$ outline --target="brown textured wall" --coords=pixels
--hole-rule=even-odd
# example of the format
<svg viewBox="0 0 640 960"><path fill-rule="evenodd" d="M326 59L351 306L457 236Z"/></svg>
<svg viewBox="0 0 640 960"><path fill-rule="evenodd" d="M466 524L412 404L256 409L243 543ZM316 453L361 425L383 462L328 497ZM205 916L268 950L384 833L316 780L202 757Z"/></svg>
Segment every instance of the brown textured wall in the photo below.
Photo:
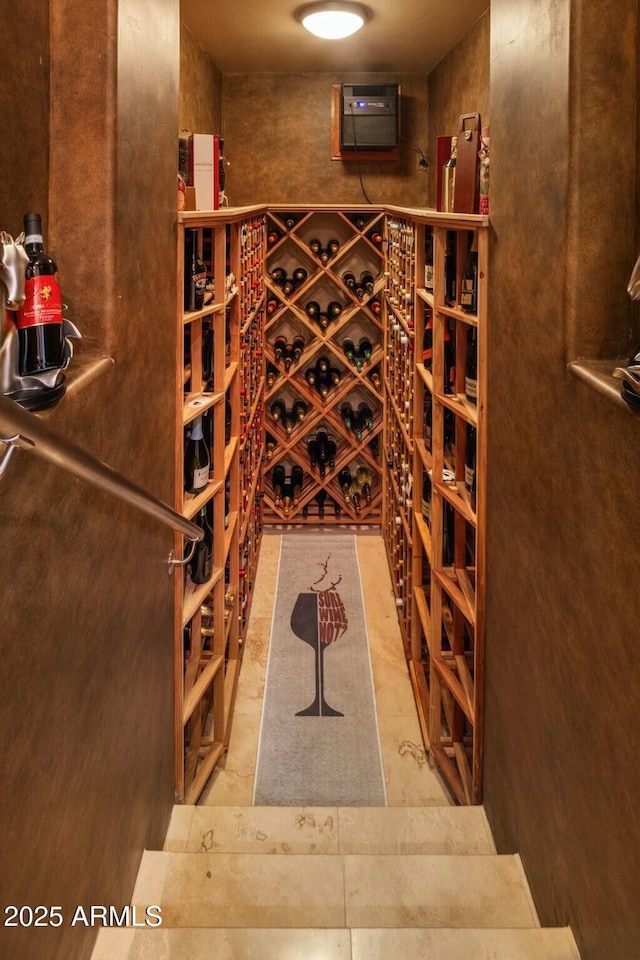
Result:
<svg viewBox="0 0 640 960"><path fill-rule="evenodd" d="M438 136L453 135L458 130L460 116L467 113L480 113L482 126L489 125L490 55L490 19L488 11L476 23L467 35L431 72L428 79L430 104L428 132L429 148L429 205L436 207L436 141Z"/></svg>
<svg viewBox="0 0 640 960"><path fill-rule="evenodd" d="M492 152L489 406L485 775L485 803L499 849L520 851L543 923L571 923L585 960L631 960L640 954L640 915L637 908L640 834L636 809L640 786L637 757L637 711L639 682L637 572L640 567L638 477L640 473L639 420L574 379L566 370L566 278L573 212L568 202L574 170L570 161L570 59L580 73L592 60L571 44L570 16L577 14L576 0L493 0L491 8L491 148ZM624 49L626 20L617 18L618 4L607 21L610 47ZM602 159L598 161L603 193L608 194L620 168ZM619 209L604 208L600 220L602 231L615 230ZM581 287L582 309L591 310L589 283ZM615 143L606 124L601 129L602 143ZM618 77L598 76L616 90Z"/></svg>
<svg viewBox="0 0 640 960"><path fill-rule="evenodd" d="M172 532L56 469L20 451L2 482L0 525L3 531L0 585L0 728L3 732L1 883L4 903L61 905L66 919L61 929L0 930L0 955L17 960L86 960L97 930L68 924L76 904L128 904L142 849L161 844L173 801L173 724L172 585L165 562L173 542ZM108 339L115 361L114 368L42 415L57 432L76 441L161 498L172 500L174 424L172 374L175 351L175 143L178 118L179 0L56 0L52 12L52 67L51 230L65 294L76 322L99 347ZM25 104L34 99L46 132L46 89L35 92L27 75L21 99L4 119L15 138L2 144L3 165L17 138L26 154L38 148ZM46 166L39 157L38 179L28 163L18 169L13 184L20 210L34 198L46 201ZM47 52L46 4L37 5L40 29L33 32L22 3L11 14L29 37L28 56ZM6 77L24 56L24 45L5 47L5 32L0 43ZM91 203L81 183L94 184ZM153 235L153 254L144 238Z"/></svg>
<svg viewBox="0 0 640 960"><path fill-rule="evenodd" d="M570 63L570 91L572 106L570 124L572 169L569 187L570 225L567 268L567 353L570 360L582 357L601 359L627 356L638 332L632 333L632 311L626 288L636 255L635 231L636 207L634 200L636 181L637 44L637 0L603 0L596 5L578 2L571 12L571 49L579 52ZM605 161L602 157L603 144L612 144L616 156ZM589 308L585 310L585 295L588 291Z"/></svg>
<svg viewBox="0 0 640 960"><path fill-rule="evenodd" d="M231 163L227 176L226 191L233 206L260 202L301 203L361 203L363 199L356 163L331 160L330 118L331 84L341 82L378 82L382 79L402 83L402 139L426 152L428 103L426 78L394 75L359 74L355 75L303 74L276 75L272 74L243 75L225 74L223 84L225 152ZM427 206L427 174L417 168L418 154L408 145L403 145L398 161L362 162L361 167L366 193L374 205L386 203Z"/></svg>
<svg viewBox="0 0 640 960"><path fill-rule="evenodd" d="M49 0L24 0L16 10L13 6L3 14L0 44L3 55L3 75L0 87L0 113L5 133L0 144L0 182L3 186L0 210L0 228L16 236L23 230L23 213L33 210L41 212L46 230L48 215L48 163L49 141L48 117L49 109ZM29 37L29 43L24 42L24 37Z"/></svg>
<svg viewBox="0 0 640 960"><path fill-rule="evenodd" d="M179 129L199 133L222 134L222 75L189 29L182 23L180 41Z"/></svg>

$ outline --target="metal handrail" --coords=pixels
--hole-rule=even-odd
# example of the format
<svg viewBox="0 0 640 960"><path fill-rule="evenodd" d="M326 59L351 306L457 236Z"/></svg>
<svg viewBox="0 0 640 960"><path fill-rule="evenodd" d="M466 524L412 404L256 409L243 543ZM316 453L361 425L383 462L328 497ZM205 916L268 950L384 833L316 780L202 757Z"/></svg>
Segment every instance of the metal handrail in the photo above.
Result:
<svg viewBox="0 0 640 960"><path fill-rule="evenodd" d="M182 516L165 503L149 494L142 488L131 482L72 442L59 436L39 418L23 408L16 402L0 394L0 443L4 443L8 448L0 460L0 478L4 475L10 459L16 449L24 449L104 491L166 525L195 543L203 539L204 530ZM182 564L186 561L175 561L170 554L169 561L170 567Z"/></svg>

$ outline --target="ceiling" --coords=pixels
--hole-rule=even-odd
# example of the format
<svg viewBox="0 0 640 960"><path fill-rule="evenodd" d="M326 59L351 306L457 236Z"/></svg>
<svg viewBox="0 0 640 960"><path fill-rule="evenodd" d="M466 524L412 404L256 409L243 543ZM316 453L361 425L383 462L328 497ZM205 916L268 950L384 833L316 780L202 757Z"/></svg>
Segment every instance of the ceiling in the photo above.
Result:
<svg viewBox="0 0 640 960"><path fill-rule="evenodd" d="M338 41L322 40L312 36L296 21L294 13L305 0L188 0L181 0L182 19L222 73L239 73L392 72L426 75L435 65L468 31L489 6L489 0L363 0L374 15L355 36Z"/></svg>

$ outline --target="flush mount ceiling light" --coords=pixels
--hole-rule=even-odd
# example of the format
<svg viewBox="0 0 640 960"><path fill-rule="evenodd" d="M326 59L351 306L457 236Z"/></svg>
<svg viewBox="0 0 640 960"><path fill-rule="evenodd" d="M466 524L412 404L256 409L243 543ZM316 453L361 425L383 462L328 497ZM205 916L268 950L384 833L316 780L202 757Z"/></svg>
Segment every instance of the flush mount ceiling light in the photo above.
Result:
<svg viewBox="0 0 640 960"><path fill-rule="evenodd" d="M371 11L365 6L359 3L345 2L314 2L306 5L297 10L296 17L308 31L323 39L341 39L351 35L361 28L366 21L371 17Z"/></svg>

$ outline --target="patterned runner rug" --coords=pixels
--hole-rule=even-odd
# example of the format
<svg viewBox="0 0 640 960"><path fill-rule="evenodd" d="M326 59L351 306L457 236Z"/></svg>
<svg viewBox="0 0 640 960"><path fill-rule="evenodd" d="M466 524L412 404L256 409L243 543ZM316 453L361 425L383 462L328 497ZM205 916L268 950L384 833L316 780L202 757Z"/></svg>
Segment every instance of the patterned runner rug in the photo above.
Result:
<svg viewBox="0 0 640 960"><path fill-rule="evenodd" d="M253 801L254 805L361 806L382 806L387 803L376 715L375 700L355 536L318 534L284 534L282 540L272 626Z"/></svg>

